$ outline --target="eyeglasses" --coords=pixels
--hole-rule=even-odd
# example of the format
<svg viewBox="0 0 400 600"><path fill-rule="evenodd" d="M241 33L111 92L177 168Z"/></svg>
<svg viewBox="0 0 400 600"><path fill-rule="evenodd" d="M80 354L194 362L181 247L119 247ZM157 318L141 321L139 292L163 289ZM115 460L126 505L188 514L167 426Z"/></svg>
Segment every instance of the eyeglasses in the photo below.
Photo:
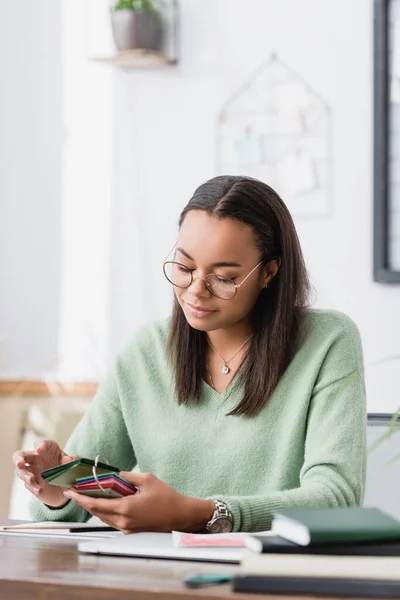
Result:
<svg viewBox="0 0 400 600"><path fill-rule="evenodd" d="M231 279L219 276L213 273L209 274L205 277L193 277L193 271L181 263L173 261L164 261L163 266L164 275L170 283L176 287L184 289L190 287L195 280L201 280L205 282L207 288L211 294L221 299L227 300L231 299L237 294L237 290L241 287L250 276L264 261L260 261L248 274L241 283L237 284Z"/></svg>

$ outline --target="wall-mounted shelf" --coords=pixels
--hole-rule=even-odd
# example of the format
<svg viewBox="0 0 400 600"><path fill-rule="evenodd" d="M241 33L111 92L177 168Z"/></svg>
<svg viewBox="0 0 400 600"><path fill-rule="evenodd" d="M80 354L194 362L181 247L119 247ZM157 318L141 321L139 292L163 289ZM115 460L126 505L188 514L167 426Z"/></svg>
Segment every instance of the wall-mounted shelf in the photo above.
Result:
<svg viewBox="0 0 400 600"><path fill-rule="evenodd" d="M111 56L105 57L93 57L89 60L105 63L120 68L124 69L153 68L176 64L177 60L171 58L165 54L157 51L149 50L136 49L132 50L121 51Z"/></svg>
<svg viewBox="0 0 400 600"><path fill-rule="evenodd" d="M109 0L85 0L91 4L86 19L87 34L86 53L89 61L106 64L124 70L151 69L175 65L179 62L180 46L179 0L149 0L149 4L157 9L158 18L143 11L119 10L110 10Z"/></svg>

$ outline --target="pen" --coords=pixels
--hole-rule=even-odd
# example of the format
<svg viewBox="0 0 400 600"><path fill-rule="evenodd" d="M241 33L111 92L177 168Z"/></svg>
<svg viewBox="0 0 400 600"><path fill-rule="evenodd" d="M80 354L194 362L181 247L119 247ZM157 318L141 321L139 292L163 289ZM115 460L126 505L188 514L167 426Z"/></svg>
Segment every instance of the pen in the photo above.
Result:
<svg viewBox="0 0 400 600"><path fill-rule="evenodd" d="M184 579L184 583L187 587L194 588L219 584L231 582L233 575L227 574L198 574L196 575L190 576Z"/></svg>
<svg viewBox="0 0 400 600"><path fill-rule="evenodd" d="M118 531L117 529L109 526L105 526L103 527L77 527L71 528L68 530L72 533L78 533L93 532L114 531Z"/></svg>

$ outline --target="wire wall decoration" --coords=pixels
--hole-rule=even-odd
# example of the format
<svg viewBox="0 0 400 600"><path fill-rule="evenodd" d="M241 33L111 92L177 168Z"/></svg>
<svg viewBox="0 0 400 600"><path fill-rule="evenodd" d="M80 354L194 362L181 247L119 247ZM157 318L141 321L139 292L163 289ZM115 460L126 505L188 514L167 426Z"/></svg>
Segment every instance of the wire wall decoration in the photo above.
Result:
<svg viewBox="0 0 400 600"><path fill-rule="evenodd" d="M238 88L224 104L218 113L216 143L217 174L248 175L266 182L278 192L295 218L326 218L332 214L332 161L331 138L331 111L326 101L310 85L306 80L273 54Z"/></svg>

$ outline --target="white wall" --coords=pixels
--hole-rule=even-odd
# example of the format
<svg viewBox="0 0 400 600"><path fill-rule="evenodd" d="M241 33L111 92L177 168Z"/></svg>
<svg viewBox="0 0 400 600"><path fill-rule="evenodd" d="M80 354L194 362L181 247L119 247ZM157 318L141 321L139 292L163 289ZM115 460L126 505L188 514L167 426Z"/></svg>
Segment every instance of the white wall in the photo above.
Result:
<svg viewBox="0 0 400 600"><path fill-rule="evenodd" d="M63 90L63 118L66 135L63 157L62 220L62 248L63 252L61 289L59 358L56 371L60 380L98 380L103 374L107 364L110 226L112 194L113 153L113 73L106 69L94 68L88 59L89 23L96 33L101 34L108 23L103 17L104 0L95 0L98 10L89 14L87 1L79 0L62 0Z"/></svg>
<svg viewBox="0 0 400 600"><path fill-rule="evenodd" d="M245 10L242 3L225 0L210 1L185 0L182 9L182 59L179 67L152 72L118 73L115 80L116 152L120 198L125 197L124 206L133 205L130 224L124 223L124 240L119 239L119 253L115 258L119 281L123 282L123 298L114 297L114 309L111 316L113 351L139 322L165 312L171 292L163 281L160 264L174 240L174 228L180 211L197 185L215 173L214 124L217 112L233 91L274 51L325 97L333 112L333 217L328 220L298 220L297 226L316 293L316 306L336 308L352 316L361 329L367 364L400 351L400 288L378 285L372 282L372 0L247 0ZM369 411L380 412L395 410L400 403L400 396L396 395L396 362L377 368L368 367ZM142 264L146 269L138 283L132 276L131 257L135 256L138 239L141 247ZM140 297L140 310L136 312L129 309ZM140 229L136 223L136 210L140 216Z"/></svg>
<svg viewBox="0 0 400 600"><path fill-rule="evenodd" d="M0 378L56 378L64 380L97 380L103 374L107 360L107 341L108 269L112 160L112 72L93 68L87 59L88 33L87 4L78 0L47 0L32 4L27 0L15 4L0 0L0 157L2 166L0 178L0 354L4 357L0 369ZM104 19L99 11L98 23L103 26Z"/></svg>
<svg viewBox="0 0 400 600"><path fill-rule="evenodd" d="M298 230L317 295L316 306L337 308L346 312L355 319L361 330L367 363L399 352L400 316L399 312L400 288L374 284L372 277L372 0L247 0L245 5L237 0L182 0L182 58L179 66L150 71L114 72L110 84L113 88L113 180L108 311L109 350L112 356L138 324L168 312L172 292L162 277L161 263L174 241L179 213L198 184L215 174L215 120L218 110L234 90L274 51L301 75L329 102L333 112L334 211L331 220L297 221ZM395 410L400 403L395 393L397 364L367 369L370 411L383 412ZM14 309L7 304L7 309L14 320L13 330L20 331ZM108 66L92 64L93 73L108 72ZM51 335L52 323L43 325ZM0 141L3 157L7 145ZM0 23L0 32L5 28L3 18ZM97 126L101 132L102 124L99 116ZM0 208L2 215L5 210L3 201Z"/></svg>
<svg viewBox="0 0 400 600"><path fill-rule="evenodd" d="M0 0L0 335L1 375L12 377L34 376L57 359L61 247L61 222L60 213L63 131L62 127L61 44L61 4L52 0L16 2Z"/></svg>

